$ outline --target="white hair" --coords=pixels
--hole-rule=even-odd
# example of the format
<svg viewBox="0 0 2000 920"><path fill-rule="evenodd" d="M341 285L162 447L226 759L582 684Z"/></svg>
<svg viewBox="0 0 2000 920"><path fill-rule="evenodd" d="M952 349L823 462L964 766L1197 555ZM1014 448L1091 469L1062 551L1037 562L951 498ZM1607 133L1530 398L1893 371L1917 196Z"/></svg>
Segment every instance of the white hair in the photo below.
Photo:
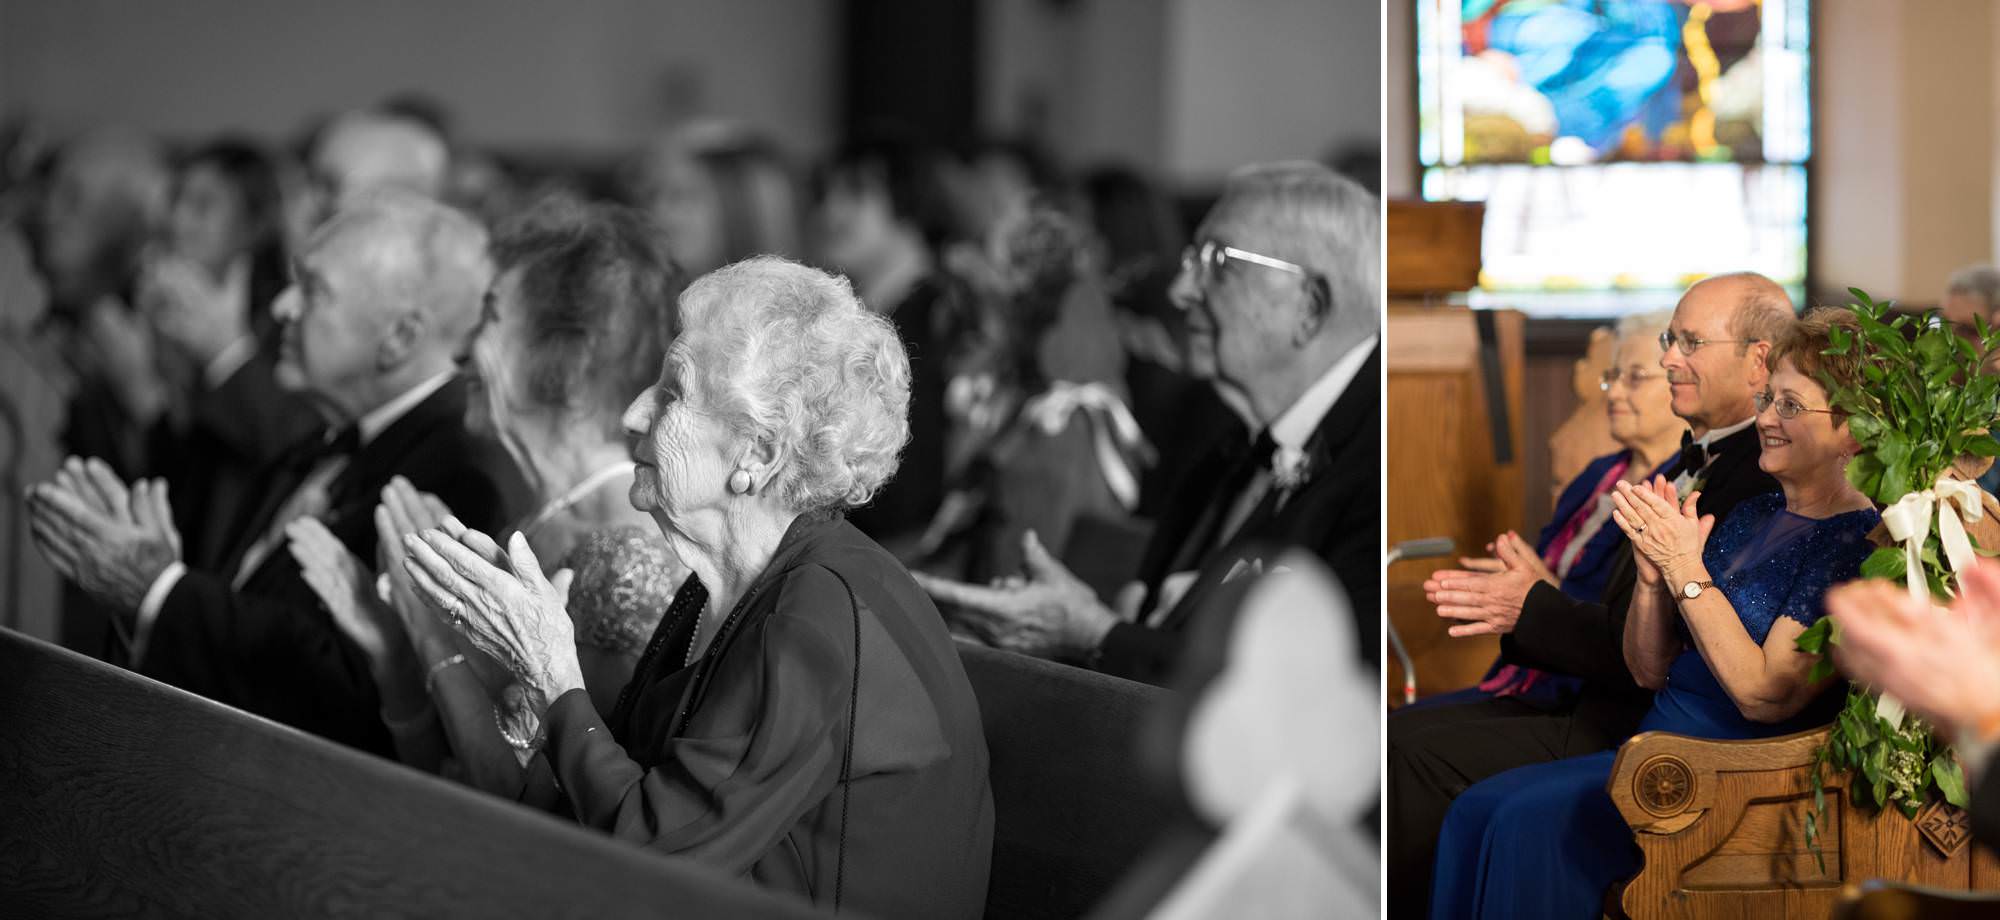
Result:
<svg viewBox="0 0 2000 920"><path fill-rule="evenodd" d="M2000 268L1985 264L1969 266L1956 271L1949 279L1947 294L1961 294L1977 298L1983 306L1986 314L1991 315L2000 304Z"/></svg>
<svg viewBox="0 0 2000 920"><path fill-rule="evenodd" d="M683 359L700 381L710 406L738 436L776 447L778 471L771 485L788 507L803 513L864 505L892 477L909 434L910 368L895 326L863 306L846 279L782 258L762 255L726 266L694 280L680 298Z"/></svg>
<svg viewBox="0 0 2000 920"><path fill-rule="evenodd" d="M337 213L313 235L316 245L339 234L353 234L357 248L369 265L369 275L382 299L380 306L386 315L427 314L431 342L456 347L477 323L483 298L494 275L487 231L478 221L459 210L408 190L382 189L366 194Z"/></svg>
<svg viewBox="0 0 2000 920"><path fill-rule="evenodd" d="M1656 339L1659 333L1671 327L1673 313L1669 309L1622 316L1614 326L1614 338L1620 342L1630 338Z"/></svg>
<svg viewBox="0 0 2000 920"><path fill-rule="evenodd" d="M1379 199L1359 184L1316 162L1296 161L1249 165L1229 175L1218 210L1243 208L1261 224L1271 227L1284 242L1284 254L1326 278L1334 302L1352 317L1379 317L1381 310L1381 219Z"/></svg>

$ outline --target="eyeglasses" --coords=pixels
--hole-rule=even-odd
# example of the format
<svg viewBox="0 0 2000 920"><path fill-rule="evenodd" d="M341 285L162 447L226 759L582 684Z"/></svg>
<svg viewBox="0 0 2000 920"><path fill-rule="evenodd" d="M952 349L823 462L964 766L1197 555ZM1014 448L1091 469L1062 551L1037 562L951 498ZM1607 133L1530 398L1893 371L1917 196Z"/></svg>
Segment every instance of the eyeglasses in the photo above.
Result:
<svg viewBox="0 0 2000 920"><path fill-rule="evenodd" d="M1678 345L1683 355L1691 355L1695 351L1709 344L1726 343L1735 343L1746 344L1762 341L1756 338L1734 339L1704 339L1692 334L1677 334L1671 330L1660 333L1659 340L1663 352L1671 351Z"/></svg>
<svg viewBox="0 0 2000 920"><path fill-rule="evenodd" d="M1209 240L1185 248L1182 255L1182 271L1192 273L1198 284L1205 285L1227 260L1234 259L1308 278L1314 277L1315 273L1295 263Z"/></svg>
<svg viewBox="0 0 2000 920"><path fill-rule="evenodd" d="M1795 398L1788 396L1773 396L1768 390L1754 395L1753 402L1758 414L1775 405L1779 417L1787 420L1797 418L1801 413L1813 412L1835 414L1835 410L1831 409L1809 408Z"/></svg>
<svg viewBox="0 0 2000 920"><path fill-rule="evenodd" d="M1614 384L1623 382L1627 388L1636 388L1651 380L1663 378L1666 374L1655 372L1626 372L1614 367L1603 372L1600 376L1600 390L1608 392Z"/></svg>

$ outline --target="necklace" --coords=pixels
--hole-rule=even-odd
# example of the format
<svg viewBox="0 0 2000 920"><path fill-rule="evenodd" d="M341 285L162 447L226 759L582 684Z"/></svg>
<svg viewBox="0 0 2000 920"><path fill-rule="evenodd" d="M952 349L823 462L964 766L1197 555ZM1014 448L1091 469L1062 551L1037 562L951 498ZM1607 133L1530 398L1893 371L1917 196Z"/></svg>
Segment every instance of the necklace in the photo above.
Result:
<svg viewBox="0 0 2000 920"><path fill-rule="evenodd" d="M637 466L633 461L627 460L599 469L571 488L542 506L519 530L525 534L534 530L574 504L609 480L621 475L631 475Z"/></svg>

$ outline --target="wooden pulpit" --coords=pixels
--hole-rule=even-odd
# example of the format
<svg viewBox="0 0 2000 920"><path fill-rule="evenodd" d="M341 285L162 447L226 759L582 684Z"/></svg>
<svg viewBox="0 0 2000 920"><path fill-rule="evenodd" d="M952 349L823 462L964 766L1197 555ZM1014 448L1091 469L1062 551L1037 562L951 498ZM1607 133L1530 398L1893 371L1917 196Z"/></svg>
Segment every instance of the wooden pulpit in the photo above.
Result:
<svg viewBox="0 0 2000 920"><path fill-rule="evenodd" d="M1475 310L1443 304L1445 296L1478 284L1481 204L1390 201L1388 210L1389 292L1386 333L1388 443L1386 469L1388 543L1433 537L1451 537L1464 554L1483 555L1485 544L1501 531L1519 527L1523 518L1522 411L1524 316L1515 310ZM1496 638L1453 639L1423 595L1421 584L1434 569L1456 564L1456 554L1450 558L1395 563L1387 571L1386 615L1413 659L1419 696L1462 688L1477 680L1498 653ZM1401 704L1404 673L1394 655L1388 656L1387 678L1391 705Z"/></svg>

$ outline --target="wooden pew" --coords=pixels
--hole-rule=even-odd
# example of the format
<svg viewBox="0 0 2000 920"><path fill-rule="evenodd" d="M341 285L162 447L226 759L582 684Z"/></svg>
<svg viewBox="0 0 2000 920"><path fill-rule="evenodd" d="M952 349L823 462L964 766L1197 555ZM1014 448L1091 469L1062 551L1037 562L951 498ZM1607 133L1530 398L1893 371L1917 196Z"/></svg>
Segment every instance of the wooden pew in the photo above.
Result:
<svg viewBox="0 0 2000 920"><path fill-rule="evenodd" d="M814 917L810 908L691 863L666 857L212 702L0 628L0 918L91 917L302 918L325 917Z"/></svg>
<svg viewBox="0 0 2000 920"><path fill-rule="evenodd" d="M1940 801L1911 821L1892 809L1878 813L1851 805L1847 792L1848 775L1827 770L1824 786L1826 813L1819 842L1825 868L1811 855L1803 840L1803 814L1812 806L1811 763L1825 728L1771 739L1723 742L1658 732L1640 733L1620 747L1607 790L1636 837L1644 857L1644 868L1618 895L1622 910L1632 918L1741 918L1830 916L1845 890L1876 879L1954 892L2000 890L2000 860L1989 850L1971 843L1967 816Z"/></svg>
<svg viewBox="0 0 2000 920"><path fill-rule="evenodd" d="M1007 652L961 644L960 655L979 701L990 757L996 823L986 916L990 918L1074 918L1101 902L1152 847L1183 807L1158 789L1156 779L1143 773L1143 735L1170 694L1159 688Z"/></svg>
<svg viewBox="0 0 2000 920"><path fill-rule="evenodd" d="M1485 544L1502 531L1523 526L1523 314L1505 310L1475 311L1445 303L1451 294L1478 286L1483 205L1391 200L1388 205L1388 300L1384 335L1387 376L1386 531L1389 544L1418 538L1452 537L1462 555L1482 555ZM1478 680L1499 652L1497 637L1451 638L1420 586L1438 568L1457 565L1453 558L1399 563L1388 568L1384 612L1414 661L1419 695L1458 690ZM1401 705L1404 677L1400 664L1392 655L1384 672L1389 705Z"/></svg>

